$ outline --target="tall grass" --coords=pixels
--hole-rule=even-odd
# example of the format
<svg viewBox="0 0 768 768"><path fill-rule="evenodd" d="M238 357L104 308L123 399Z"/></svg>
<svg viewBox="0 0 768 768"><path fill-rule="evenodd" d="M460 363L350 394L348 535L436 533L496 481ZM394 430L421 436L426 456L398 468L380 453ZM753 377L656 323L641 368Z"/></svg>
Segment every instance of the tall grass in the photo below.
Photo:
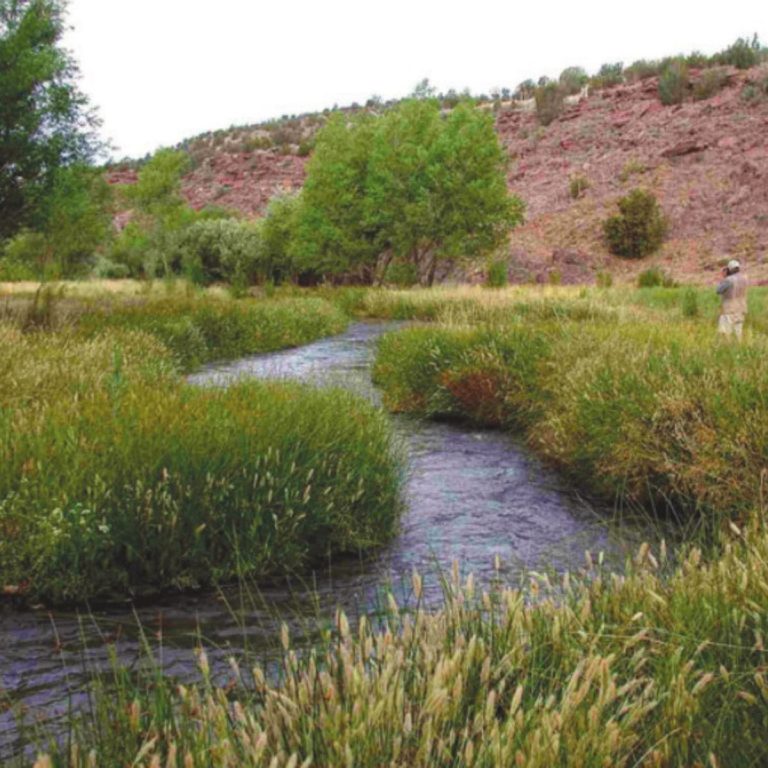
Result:
<svg viewBox="0 0 768 768"><path fill-rule="evenodd" d="M600 321L569 323L517 321L500 326L475 328L439 327L410 328L385 336L380 345L374 373L390 408L430 416L456 416L489 425L524 429L532 446L591 492L681 514L703 513L706 519L744 512L758 505L762 492L760 479L768 453L768 343L760 337L744 345L723 344L710 329L688 324L665 325L647 322L611 323Z"/></svg>
<svg viewBox="0 0 768 768"><path fill-rule="evenodd" d="M156 675L145 681L117 667L108 689L97 694L89 717L73 722L66 749L57 747L37 760L35 767L113 765L188 767L260 766L453 767L486 766L569 767L756 766L768 762L768 692L764 640L768 626L768 540L756 515L746 530L733 529L718 561L707 565L694 548L676 570L668 574L664 553L642 547L624 575L608 574L590 560L583 578L566 575L558 584L536 577L527 590L498 587L478 594L471 577L461 585L457 568L446 588L445 607L431 614L420 609L421 578L413 576L414 609L401 611L392 598L386 616L354 626L340 613L324 645L301 657L291 649L287 629L283 630L284 655L279 683L269 684L261 667L246 668L232 660L231 681L220 687L213 683L204 650L199 651L200 685L180 687Z"/></svg>
<svg viewBox="0 0 768 768"><path fill-rule="evenodd" d="M320 298L269 300L229 300L201 298L146 300L135 303L123 302L103 302L90 306L86 305L74 322L76 329L86 337L111 329L141 330L155 335L171 350L183 369L190 370L204 362L298 346L322 337L342 332L347 327L347 318L338 308Z"/></svg>
<svg viewBox="0 0 768 768"><path fill-rule="evenodd" d="M346 320L339 310L319 299L248 302L179 298L160 302L79 304L62 331L25 333L12 325L0 325L0 591L21 594L25 599L58 603L110 598L172 588L194 587L243 576L257 577L302 569L331 553L359 552L380 545L395 531L399 509L400 462L384 415L347 393L275 384L243 383L225 391L203 390L184 384L177 371L202 360L293 345L345 327Z"/></svg>

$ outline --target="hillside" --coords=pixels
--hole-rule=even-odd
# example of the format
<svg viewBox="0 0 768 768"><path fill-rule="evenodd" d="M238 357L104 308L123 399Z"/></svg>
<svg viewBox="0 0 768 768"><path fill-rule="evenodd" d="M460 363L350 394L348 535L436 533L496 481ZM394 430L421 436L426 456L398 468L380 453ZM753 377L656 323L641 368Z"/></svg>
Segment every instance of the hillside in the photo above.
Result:
<svg viewBox="0 0 768 768"><path fill-rule="evenodd" d="M710 98L664 107L658 97L658 77L597 90L566 109L545 129L528 105L505 101L482 106L494 109L498 133L510 156L509 188L528 204L526 224L512 233L509 250L510 272L519 281L591 282L602 269L624 279L651 265L659 265L677 279L705 281L713 278L719 262L728 256L746 260L754 280L768 280L768 93L746 101L743 94L748 85L768 83L766 66L744 71L722 67L724 87ZM265 126L217 132L183 143L193 159L194 169L184 180L184 194L195 208L213 204L241 211L250 216L262 214L271 196L300 189L313 136L324 119L315 114ZM616 199L638 185L655 191L671 223L667 240L659 253L638 263L612 258L602 240L601 221L613 210ZM577 200L570 197L569 182L574 175L584 176L589 186ZM129 183L136 177L133 170L112 173L112 182ZM691 71L691 92L703 73Z"/></svg>

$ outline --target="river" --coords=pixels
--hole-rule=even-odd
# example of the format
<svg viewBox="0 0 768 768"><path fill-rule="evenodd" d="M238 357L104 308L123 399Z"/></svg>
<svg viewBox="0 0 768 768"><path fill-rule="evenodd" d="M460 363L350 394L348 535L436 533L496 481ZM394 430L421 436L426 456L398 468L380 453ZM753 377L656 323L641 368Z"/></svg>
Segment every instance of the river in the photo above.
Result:
<svg viewBox="0 0 768 768"><path fill-rule="evenodd" d="M352 615L375 609L386 583L403 602L409 599L410 575L415 569L426 575L425 599L435 605L440 599L439 573L450 571L454 561L481 581L494 577L517 581L525 570L575 570L583 565L585 550L604 553L607 564L620 568L629 549L637 545L642 531L608 522L611 515L588 504L552 470L541 464L519 440L504 433L452 424L393 417L395 431L407 458L406 503L399 534L386 548L368 557L333 562L312 574L265 585L232 587L217 592L167 595L148 604L114 606L80 613L38 610L0 613L0 761L21 750L29 738L18 721L20 711L25 724L59 719L69 706L85 706L85 688L93 670L105 667L111 648L127 663L136 659L145 638L168 674L187 680L197 677L193 648L202 642L208 649L213 668L224 674L229 656L248 652L267 661L277 653L278 625L285 620L295 637L307 636L340 605ZM295 349L208 366L188 379L200 386L223 386L242 377L284 378L345 387L379 401L369 377L376 339L396 323L354 323L346 333Z"/></svg>

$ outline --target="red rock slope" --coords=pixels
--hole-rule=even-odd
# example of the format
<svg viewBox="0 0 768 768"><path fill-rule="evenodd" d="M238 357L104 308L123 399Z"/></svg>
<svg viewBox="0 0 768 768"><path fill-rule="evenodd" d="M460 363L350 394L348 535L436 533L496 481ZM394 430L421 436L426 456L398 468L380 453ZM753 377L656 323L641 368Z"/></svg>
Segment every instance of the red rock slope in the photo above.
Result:
<svg viewBox="0 0 768 768"><path fill-rule="evenodd" d="M568 106L561 116L546 128L539 126L535 113L504 107L496 112L497 130L510 155L509 188L528 203L526 224L512 233L509 252L511 271L521 280L547 280L553 272L565 282L591 282L599 270L609 271L622 280L651 265L659 265L678 279L703 281L715 276L719 260L734 256L746 261L754 279L768 280L768 96L748 105L741 95L746 84L768 78L768 70L758 68L745 72L730 69L727 87L710 99L666 107L658 99L656 78L599 91L577 104ZM212 203L260 216L273 195L299 189L304 180L306 159L274 150L230 152L224 147L212 150L184 181L184 194L195 208ZM616 199L638 185L655 191L670 221L669 237L658 254L638 262L616 259L607 252L601 236L601 221L614 210ZM569 179L576 174L586 177L590 186L578 200L570 198ZM135 176L128 172L112 177L116 183L129 183Z"/></svg>

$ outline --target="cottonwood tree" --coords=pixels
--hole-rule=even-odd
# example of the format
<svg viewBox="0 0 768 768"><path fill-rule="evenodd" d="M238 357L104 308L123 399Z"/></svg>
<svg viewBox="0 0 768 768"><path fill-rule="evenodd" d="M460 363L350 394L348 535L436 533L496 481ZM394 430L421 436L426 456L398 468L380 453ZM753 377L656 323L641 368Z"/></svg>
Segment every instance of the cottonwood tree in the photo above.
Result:
<svg viewBox="0 0 768 768"><path fill-rule="evenodd" d="M443 115L436 99L409 99L379 117L336 115L320 132L297 213L294 239L290 249L295 267L331 278L346 276L367 282L383 274L392 259L415 265L421 284L432 285L440 262L487 253L503 243L510 228L522 220L524 207L520 200L508 194L505 175L506 157L495 133L492 116L465 102Z"/></svg>
<svg viewBox="0 0 768 768"><path fill-rule="evenodd" d="M522 221L524 210L522 201L508 194L505 173L507 157L495 133L492 116L465 101L446 115L441 114L438 103L432 100L408 100L383 116L375 134L366 187L368 223L376 233L378 250L415 265L422 285L432 285L440 262L491 252L505 240L510 228Z"/></svg>
<svg viewBox="0 0 768 768"><path fill-rule="evenodd" d="M46 215L46 199L53 191L61 168L91 161L102 147L94 133L98 123L85 97L77 87L78 68L74 60L60 45L65 26L64 3L59 0L0 0L0 240L10 237L25 227L40 228Z"/></svg>

